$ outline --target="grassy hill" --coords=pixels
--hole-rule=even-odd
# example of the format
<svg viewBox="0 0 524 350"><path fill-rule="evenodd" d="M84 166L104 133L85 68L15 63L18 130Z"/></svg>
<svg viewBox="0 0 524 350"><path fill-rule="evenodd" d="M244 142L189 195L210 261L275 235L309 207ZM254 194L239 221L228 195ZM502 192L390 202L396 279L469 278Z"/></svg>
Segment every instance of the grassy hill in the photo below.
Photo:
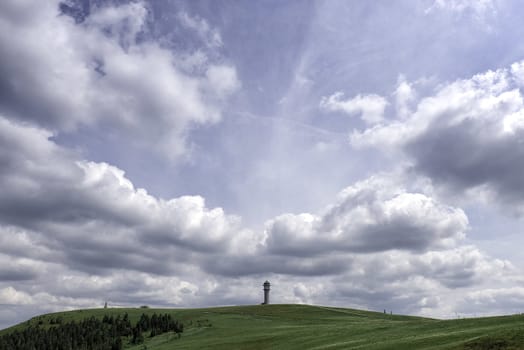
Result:
<svg viewBox="0 0 524 350"><path fill-rule="evenodd" d="M44 315L5 330L0 331L0 335L33 324L39 324L45 328L54 319L61 317L64 321L79 320L93 316L101 318L105 315L118 315L127 312L132 322L136 322L142 313L168 313L184 323L185 329L180 340L173 334L166 334L146 339L147 350L188 349L524 349L524 316L519 315L498 317L451 320L438 320L416 317L402 316L348 309L305 305L257 305L198 309L90 309ZM134 350L144 350L144 345L126 348Z"/></svg>

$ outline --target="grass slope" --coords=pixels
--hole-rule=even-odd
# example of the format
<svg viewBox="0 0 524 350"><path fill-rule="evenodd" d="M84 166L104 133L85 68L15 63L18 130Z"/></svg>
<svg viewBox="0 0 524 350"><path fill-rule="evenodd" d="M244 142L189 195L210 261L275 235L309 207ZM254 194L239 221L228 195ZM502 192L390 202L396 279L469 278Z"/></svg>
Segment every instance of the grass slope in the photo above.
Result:
<svg viewBox="0 0 524 350"><path fill-rule="evenodd" d="M416 317L389 315L379 313L340 308L300 305L259 305L198 309L92 309L44 315L0 332L0 334L41 322L44 326L53 318L61 316L64 321L77 320L92 316L101 317L106 314L119 314L128 313L132 322L136 321L142 313L170 313L174 318L182 321L186 327L180 340L173 334L166 334L149 339L145 343L148 350L189 349L362 349L524 349L524 316L519 315L498 317L454 320L438 320ZM142 350L144 346L127 347L133 350Z"/></svg>

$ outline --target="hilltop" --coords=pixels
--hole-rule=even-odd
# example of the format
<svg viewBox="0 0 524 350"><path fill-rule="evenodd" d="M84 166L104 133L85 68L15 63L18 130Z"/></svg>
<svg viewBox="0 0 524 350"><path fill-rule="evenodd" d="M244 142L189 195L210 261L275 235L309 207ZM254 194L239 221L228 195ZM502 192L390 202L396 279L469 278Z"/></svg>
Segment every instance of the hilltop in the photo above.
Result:
<svg viewBox="0 0 524 350"><path fill-rule="evenodd" d="M164 334L151 338L146 338L146 344L136 346L126 345L126 349L141 350L146 345L148 350L187 349L524 349L524 316L519 315L483 318L448 320L439 320L426 318L394 315L350 309L304 305L258 305L193 309L153 309L145 308L125 309L117 308L81 310L43 315L0 332L0 336L18 330L31 326L50 327L54 320L60 319L64 322L82 320L93 316L100 319L106 315L115 317L127 313L132 323L137 321L143 313L150 315L154 313L168 314L184 324L184 331L180 339L173 333Z"/></svg>

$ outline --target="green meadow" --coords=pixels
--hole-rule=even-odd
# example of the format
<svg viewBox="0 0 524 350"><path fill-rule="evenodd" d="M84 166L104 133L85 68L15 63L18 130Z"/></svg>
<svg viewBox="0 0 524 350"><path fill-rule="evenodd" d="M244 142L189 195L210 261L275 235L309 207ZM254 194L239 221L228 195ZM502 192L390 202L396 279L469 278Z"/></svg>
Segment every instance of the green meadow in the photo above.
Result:
<svg viewBox="0 0 524 350"><path fill-rule="evenodd" d="M42 327L52 327L51 320L59 317L64 321L80 320L94 316L101 319L104 315L122 315L127 312L132 323L136 322L141 314L168 313L184 324L184 331L179 339L173 332L151 338L147 337L144 344L132 346L125 341L125 348L135 350L200 349L524 349L524 315L518 315L482 318L443 320L395 315L341 308L303 305L257 305L194 309L124 309L118 308L92 309L50 314L36 317L28 321L0 332L0 335L18 329L38 324Z"/></svg>

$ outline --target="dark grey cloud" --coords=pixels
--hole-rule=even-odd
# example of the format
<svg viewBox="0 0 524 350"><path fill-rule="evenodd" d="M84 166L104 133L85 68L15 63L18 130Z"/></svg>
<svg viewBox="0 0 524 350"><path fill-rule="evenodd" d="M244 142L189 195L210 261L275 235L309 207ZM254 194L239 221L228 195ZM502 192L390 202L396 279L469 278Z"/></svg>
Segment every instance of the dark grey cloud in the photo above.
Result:
<svg viewBox="0 0 524 350"><path fill-rule="evenodd" d="M12 226L7 226L3 224L0 227L0 252L8 256L12 256L20 258L32 258L40 260L51 260L55 253L44 245L39 242L36 238L38 235L34 232L26 232L25 230Z"/></svg>
<svg viewBox="0 0 524 350"><path fill-rule="evenodd" d="M427 132L405 145L406 152L416 161L413 168L417 172L431 178L438 185L449 187L452 190L466 190L481 186L487 186L501 201L510 205L522 203L524 196L521 184L524 176L524 145L521 141L524 137L524 129L520 129L502 136L493 132L501 126L472 119L467 119L456 125L440 126L438 122L429 126Z"/></svg>
<svg viewBox="0 0 524 350"><path fill-rule="evenodd" d="M323 276L339 274L351 268L351 256L343 256L334 252L318 257L307 256L297 257L282 255L273 255L262 252L256 252L255 254L247 255L240 254L233 256L215 256L209 257L203 260L202 265L204 269L208 273L231 277L238 277L250 275L259 275L271 273L278 274L300 276Z"/></svg>
<svg viewBox="0 0 524 350"><path fill-rule="evenodd" d="M28 268L21 266L15 265L17 266L7 266L3 265L0 269L0 281L8 282L23 281L32 280L37 278L38 274L34 269Z"/></svg>

